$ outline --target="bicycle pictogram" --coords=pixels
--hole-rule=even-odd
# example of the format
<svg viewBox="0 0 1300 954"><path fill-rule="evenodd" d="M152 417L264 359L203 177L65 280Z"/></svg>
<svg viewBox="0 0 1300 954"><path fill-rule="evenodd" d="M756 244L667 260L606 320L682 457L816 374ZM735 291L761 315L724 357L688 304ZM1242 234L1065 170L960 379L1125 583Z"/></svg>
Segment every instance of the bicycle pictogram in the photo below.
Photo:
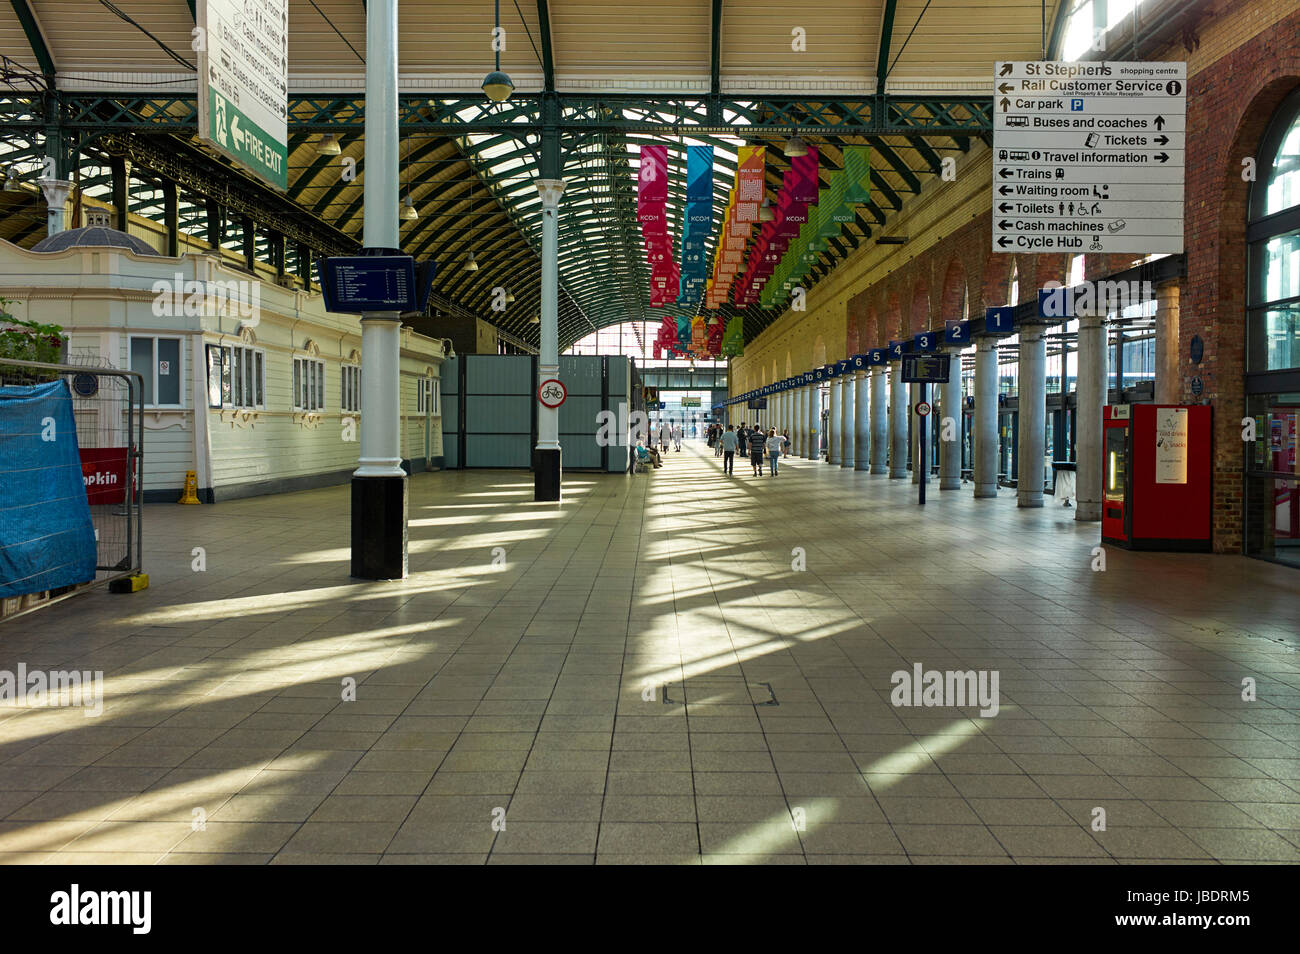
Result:
<svg viewBox="0 0 1300 954"><path fill-rule="evenodd" d="M561 381L554 379L548 379L540 384L537 392L539 400L544 406L554 409L562 405L567 398L567 390Z"/></svg>

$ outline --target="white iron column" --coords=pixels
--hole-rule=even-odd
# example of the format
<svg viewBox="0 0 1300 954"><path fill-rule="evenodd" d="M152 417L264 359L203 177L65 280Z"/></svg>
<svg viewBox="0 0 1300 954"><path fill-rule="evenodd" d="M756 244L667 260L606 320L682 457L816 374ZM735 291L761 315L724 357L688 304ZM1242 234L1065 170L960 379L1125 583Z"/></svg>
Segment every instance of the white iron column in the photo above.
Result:
<svg viewBox="0 0 1300 954"><path fill-rule="evenodd" d="M1076 500L1075 519L1081 521L1098 521L1102 515L1103 475L1102 419L1108 395L1108 357L1106 323L1102 315L1080 315L1077 339L1078 371L1075 417L1076 439Z"/></svg>
<svg viewBox="0 0 1300 954"><path fill-rule="evenodd" d="M1044 465L1046 398L1046 346L1043 326L1027 325L1020 331L1018 387L1018 451L1017 502L1020 507L1035 508L1044 506Z"/></svg>
<svg viewBox="0 0 1300 954"><path fill-rule="evenodd" d="M351 574L363 579L401 579L407 575L407 478L401 464L400 427L400 312L367 312L362 315L362 403L366 413L361 427L359 464L351 483ZM367 43L364 133L366 173L363 186L363 248L377 254L400 254L398 175L398 0L375 0L366 11Z"/></svg>
<svg viewBox="0 0 1300 954"><path fill-rule="evenodd" d="M542 202L542 266L540 332L540 349L538 363L538 386L550 379L558 379L558 206L565 187L564 179L536 179L536 186ZM534 454L535 501L556 501L560 500L562 465L558 426L559 408L547 406L539 401L537 409L538 439Z"/></svg>
<svg viewBox="0 0 1300 954"><path fill-rule="evenodd" d="M889 409L890 445L889 476L893 479L907 478L907 451L908 395L902 380L901 361L891 368L890 377Z"/></svg>
<svg viewBox="0 0 1300 954"><path fill-rule="evenodd" d="M807 422L809 439L807 457L811 460L820 460L821 405L820 384L815 381L808 388Z"/></svg>
<svg viewBox="0 0 1300 954"><path fill-rule="evenodd" d="M875 474L888 474L888 451L889 429L887 386L888 366L878 366L871 371L870 386L870 473Z"/></svg>
<svg viewBox="0 0 1300 954"><path fill-rule="evenodd" d="M847 371L841 377L839 382L841 395L841 417L840 460L841 467L853 469L855 461L855 401L854 382L855 376L851 371Z"/></svg>
<svg viewBox="0 0 1300 954"><path fill-rule="evenodd" d="M854 375L853 385L855 394L854 403L854 460L853 465L856 470L869 471L871 444L870 415L871 406L870 395L870 372L859 370Z"/></svg>
<svg viewBox="0 0 1300 954"><path fill-rule="evenodd" d="M66 230L66 207L69 196L74 183L70 180L50 178L41 178L38 183L41 187L47 203L47 235L52 235ZM14 174L11 166L10 174Z"/></svg>
<svg viewBox="0 0 1300 954"><path fill-rule="evenodd" d="M962 405L962 356L960 348L950 351L949 382L939 386L941 410L941 415L938 421L940 442L939 447L939 490L959 489L961 485L961 461L964 409ZM951 436L953 440L944 440L945 435Z"/></svg>
<svg viewBox="0 0 1300 954"><path fill-rule="evenodd" d="M807 402L808 387L796 387L790 394L790 451L790 455L802 458L803 452L807 446L807 414L803 408L803 402Z"/></svg>
<svg viewBox="0 0 1300 954"><path fill-rule="evenodd" d="M841 450L840 446L843 423L842 416L842 395L839 378L831 378L828 385L829 391L829 405L827 454L828 464L839 466L841 458Z"/></svg>
<svg viewBox="0 0 1300 954"><path fill-rule="evenodd" d="M1177 404L1180 395L1179 357L1180 353L1179 321L1180 289L1178 282L1167 282L1156 287L1155 342L1155 364L1154 403L1159 404ZM1076 513L1076 519L1082 519Z"/></svg>
<svg viewBox="0 0 1300 954"><path fill-rule="evenodd" d="M998 472L999 450L998 431L999 409L998 397L999 391L996 338L982 336L976 343L975 376L975 400L973 426L974 446L974 496L978 498L998 496Z"/></svg>

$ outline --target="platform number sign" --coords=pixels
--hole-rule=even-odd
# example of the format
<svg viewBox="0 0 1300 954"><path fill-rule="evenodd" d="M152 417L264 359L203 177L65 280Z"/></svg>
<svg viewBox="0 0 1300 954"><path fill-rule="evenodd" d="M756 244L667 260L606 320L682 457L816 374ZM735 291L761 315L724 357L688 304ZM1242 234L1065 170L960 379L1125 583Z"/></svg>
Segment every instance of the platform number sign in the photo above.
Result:
<svg viewBox="0 0 1300 954"><path fill-rule="evenodd" d="M989 334L1010 334L1013 330L1014 309L1011 305L987 309L985 319L985 332Z"/></svg>
<svg viewBox="0 0 1300 954"><path fill-rule="evenodd" d="M936 350L938 343L938 333L926 331L915 335L913 340L914 344L914 349L919 352L930 352Z"/></svg>
<svg viewBox="0 0 1300 954"><path fill-rule="evenodd" d="M901 359L904 349L905 342L901 341L891 341L889 347L890 360Z"/></svg>
<svg viewBox="0 0 1300 954"><path fill-rule="evenodd" d="M875 348L869 350L867 354L868 363L873 366L878 366L886 364L888 360L888 350L884 348Z"/></svg>
<svg viewBox="0 0 1300 954"><path fill-rule="evenodd" d="M968 343L970 339L970 323L966 320L947 320L945 324L944 339L946 344L955 344L959 345Z"/></svg>

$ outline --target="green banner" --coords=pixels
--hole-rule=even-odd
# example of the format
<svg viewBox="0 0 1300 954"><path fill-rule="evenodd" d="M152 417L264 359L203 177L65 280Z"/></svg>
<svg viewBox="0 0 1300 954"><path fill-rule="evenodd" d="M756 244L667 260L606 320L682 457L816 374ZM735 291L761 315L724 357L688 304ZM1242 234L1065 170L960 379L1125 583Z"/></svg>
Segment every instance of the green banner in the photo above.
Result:
<svg viewBox="0 0 1300 954"><path fill-rule="evenodd" d="M209 87L209 110L210 140L223 152L246 168L282 191L287 188L287 146L279 142L215 89Z"/></svg>

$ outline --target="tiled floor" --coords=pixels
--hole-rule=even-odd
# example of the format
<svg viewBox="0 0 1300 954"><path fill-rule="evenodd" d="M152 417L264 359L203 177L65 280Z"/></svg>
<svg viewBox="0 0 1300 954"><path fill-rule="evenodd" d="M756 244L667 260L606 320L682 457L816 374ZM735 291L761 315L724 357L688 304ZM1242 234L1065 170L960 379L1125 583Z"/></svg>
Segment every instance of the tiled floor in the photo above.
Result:
<svg viewBox="0 0 1300 954"><path fill-rule="evenodd" d="M563 506L533 504L529 473L479 472L420 475L411 480L411 578L371 586L348 581L347 487L200 507L150 506L145 517L150 590L125 597L96 592L0 627L0 668L103 670L103 715L72 708L0 709L0 856L10 862L702 863L1300 861L1300 572L1238 557L1108 553L1105 572L1092 570L1098 530L1057 507L1020 512L1010 494L991 502L933 488L922 511L910 483L794 460L776 478L726 477L701 445L689 445L660 471L634 477L568 474ZM998 671L1001 711L891 705L891 673L924 669ZM1244 678L1256 680L1258 701L1242 701Z"/></svg>

